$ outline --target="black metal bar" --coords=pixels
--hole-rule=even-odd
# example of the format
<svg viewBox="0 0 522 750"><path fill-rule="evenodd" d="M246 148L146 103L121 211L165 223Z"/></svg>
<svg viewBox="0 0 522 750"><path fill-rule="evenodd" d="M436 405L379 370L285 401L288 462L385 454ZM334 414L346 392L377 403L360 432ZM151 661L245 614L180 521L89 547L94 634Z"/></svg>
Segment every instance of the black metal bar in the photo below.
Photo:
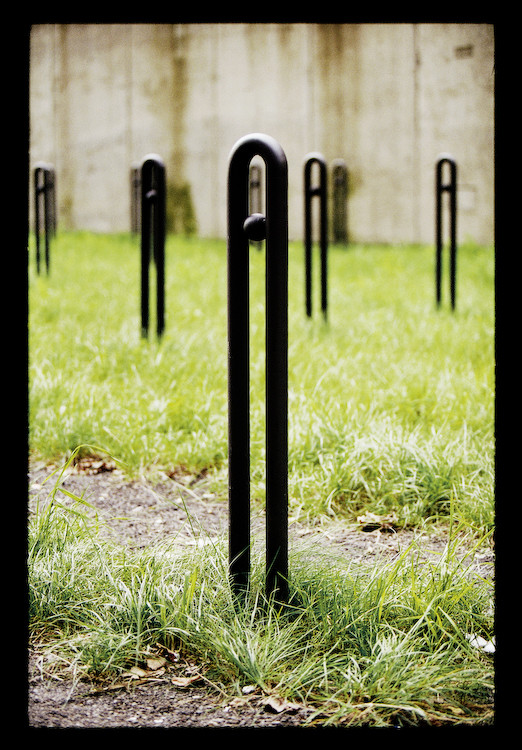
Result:
<svg viewBox="0 0 522 750"><path fill-rule="evenodd" d="M40 239L41 219L43 215L44 231L46 271L48 275L50 271L50 238L53 226L55 222L53 218L54 188L54 171L51 165L40 162L34 167L34 196L35 218L36 258L36 262L37 274L40 274L40 263L41 259L40 246Z"/></svg>
<svg viewBox="0 0 522 750"><path fill-rule="evenodd" d="M148 337L149 327L149 271L151 256L151 243L153 249L152 256L156 270L156 321L158 338L163 334L165 325L165 230L166 208L166 188L165 165L159 156L152 154L145 157L142 163L140 171L141 191L141 328L143 337Z"/></svg>
<svg viewBox="0 0 522 750"><path fill-rule="evenodd" d="M348 217L347 208L348 186L348 170L345 162L341 159L336 159L332 163L333 214L332 218L333 222L333 243L348 244Z"/></svg>
<svg viewBox="0 0 522 750"><path fill-rule="evenodd" d="M56 193L56 173L54 168L52 165L48 165L49 169L48 178L48 190L49 194L47 203L47 207L49 214L49 228L51 237L56 236L57 222Z"/></svg>
<svg viewBox="0 0 522 750"><path fill-rule="evenodd" d="M443 154L438 157L436 165L436 262L435 267L436 289L436 304L440 307L442 296L441 290L442 278L443 220L443 193L449 193L450 244L450 262L449 266L450 280L450 299L452 311L456 306L456 269L457 251L456 230L457 208L457 167L455 159L450 154ZM449 182L443 182L444 164L449 166Z"/></svg>
<svg viewBox="0 0 522 750"><path fill-rule="evenodd" d="M325 321L327 317L327 261L328 239L327 202L327 171L326 162L323 156L317 153L311 153L305 158L304 175L304 194L305 204L304 208L305 222L305 289L306 313L308 317L312 317L312 245L313 241L312 218L312 200L315 196L319 196L320 202L320 235L319 239L320 249L321 284L321 308ZM314 163L319 164L319 185L312 186L311 174Z"/></svg>
<svg viewBox="0 0 522 750"><path fill-rule="evenodd" d="M140 230L140 215L141 199L140 176L140 165L132 165L130 172L130 214L131 234L138 234Z"/></svg>
<svg viewBox="0 0 522 750"><path fill-rule="evenodd" d="M288 307L288 172L286 157L280 145L270 136L255 133L244 137L235 144L229 159L228 187L228 357L229 445L229 572L233 589L237 592L247 590L250 578L250 453L249 376L249 241L266 240L266 505L266 591L284 602L288 596ZM264 160L266 169L265 188L266 217L259 214L249 215L249 163L256 154Z"/></svg>
<svg viewBox="0 0 522 750"><path fill-rule="evenodd" d="M262 202L262 170L260 164L251 164L249 172L250 177L249 184L249 198L250 214L262 213L263 209ZM262 247L262 241L258 241L252 240L255 247L260 251Z"/></svg>

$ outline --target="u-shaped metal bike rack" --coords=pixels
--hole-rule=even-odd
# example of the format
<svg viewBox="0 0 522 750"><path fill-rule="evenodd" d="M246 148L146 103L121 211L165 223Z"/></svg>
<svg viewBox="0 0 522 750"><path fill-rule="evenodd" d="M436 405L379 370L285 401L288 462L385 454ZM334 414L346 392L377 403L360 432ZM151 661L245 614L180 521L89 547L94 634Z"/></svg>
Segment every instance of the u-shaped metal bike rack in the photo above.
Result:
<svg viewBox="0 0 522 750"><path fill-rule="evenodd" d="M130 169L130 228L131 234L138 234L140 230L141 220L140 216L141 210L141 165L133 164Z"/></svg>
<svg viewBox="0 0 522 750"><path fill-rule="evenodd" d="M263 175L261 165L257 164L250 164L249 175L250 173L249 190L249 197L250 213L253 214L262 212L262 187ZM252 241L255 247L260 250L262 246L262 241Z"/></svg>
<svg viewBox="0 0 522 750"><path fill-rule="evenodd" d="M441 302L442 259L443 237L442 225L443 221L443 213L442 202L444 193L449 193L450 244L450 260L449 264L450 278L450 298L452 311L456 306L456 258L457 254L456 231L457 197L457 167L455 159L450 154L441 154L438 158L436 165L436 264L435 272L436 280L436 302L439 307ZM443 182L443 171L446 164L449 168L449 182Z"/></svg>
<svg viewBox="0 0 522 750"><path fill-rule="evenodd" d="M41 258L40 249L40 238L41 218L43 213L46 271L48 275L50 271L50 238L55 229L55 176L53 166L42 162L35 164L34 173L34 201L35 217L36 261L37 274L40 274L40 262Z"/></svg>
<svg viewBox="0 0 522 750"><path fill-rule="evenodd" d="M321 308L325 321L327 317L327 261L328 239L327 204L327 168L325 158L320 153L312 153L305 157L304 174L304 202L305 230L304 234L305 254L305 287L306 313L307 317L312 317L312 245L313 241L312 222L312 199L317 195L320 200L320 235L319 239L320 249L321 284ZM314 164L319 164L319 184L312 187L312 168Z"/></svg>
<svg viewBox="0 0 522 750"><path fill-rule="evenodd" d="M348 244L348 213L347 208L348 186L348 178L349 178L347 166L343 159L337 159L332 162L331 170L332 174L332 225L333 243Z"/></svg>
<svg viewBox="0 0 522 750"><path fill-rule="evenodd" d="M165 232L166 210L166 184L165 165L159 156L152 154L145 157L142 163L140 172L141 190L141 327L142 337L147 338L149 330L149 272L152 246L152 255L156 270L156 316L157 334L160 338L165 328Z"/></svg>
<svg viewBox="0 0 522 750"><path fill-rule="evenodd" d="M266 591L281 601L286 601L288 594L288 290L288 173L286 157L279 143L269 136L255 133L244 137L237 142L230 155L228 178L228 395L229 411L229 570L232 588L237 592L248 589L250 577L250 452L249 377L249 241L266 240L266 481ZM249 215L249 163L256 154L265 161L265 196L266 216L259 214Z"/></svg>

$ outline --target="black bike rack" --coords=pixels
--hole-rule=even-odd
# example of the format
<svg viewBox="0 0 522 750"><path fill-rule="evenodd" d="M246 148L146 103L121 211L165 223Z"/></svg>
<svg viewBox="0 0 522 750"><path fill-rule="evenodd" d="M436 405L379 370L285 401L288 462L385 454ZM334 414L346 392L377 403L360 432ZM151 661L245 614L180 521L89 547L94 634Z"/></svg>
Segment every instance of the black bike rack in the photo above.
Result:
<svg viewBox="0 0 522 750"><path fill-rule="evenodd" d="M457 202L457 165L455 160L450 154L441 154L438 158L436 165L436 262L435 266L436 288L436 303L439 308L441 304L442 259L443 239L443 194L448 192L449 198L450 244L449 274L450 278L450 299L452 311L456 306L456 265L457 253L456 230ZM449 182L443 182L443 172L446 164L449 170Z"/></svg>
<svg viewBox="0 0 522 750"><path fill-rule="evenodd" d="M132 165L130 171L130 225L131 234L139 234L141 223L140 219L141 197L141 170L139 165Z"/></svg>
<svg viewBox="0 0 522 750"><path fill-rule="evenodd" d="M50 271L50 240L56 229L55 175L54 168L49 164L39 162L35 165L34 172L34 198L35 220L36 256L36 262L37 274L40 274L40 263L41 259L40 246L40 232L43 215L46 271L48 275Z"/></svg>
<svg viewBox="0 0 522 750"><path fill-rule="evenodd" d="M321 154L312 153L305 157L304 174L304 205L305 227L304 237L305 253L305 289L306 313L307 317L312 317L312 245L313 241L312 218L312 199L318 195L320 201L319 213L320 217L320 235L319 239L320 249L321 284L321 308L325 321L327 317L327 261L328 239L327 204L327 168L325 159ZM312 168L315 163L319 166L319 184L312 187Z"/></svg>
<svg viewBox="0 0 522 750"><path fill-rule="evenodd" d="M145 157L140 167L141 197L141 327L142 337L147 338L149 331L149 272L151 257L151 248L156 271L156 314L157 336L161 338L165 325L165 232L166 210L166 172L164 163L159 156L152 154Z"/></svg>
<svg viewBox="0 0 522 750"><path fill-rule="evenodd" d="M249 242L266 241L266 276L265 280L266 312L266 592L285 602L288 596L288 180L287 159L279 143L267 135L255 133L244 137L236 143L230 155L228 177L228 241L227 245L228 321L229 479L229 572L232 588L237 593L248 590L250 578L250 459L249 374ZM265 162L265 196L266 216L249 213L249 163L256 154Z"/></svg>
<svg viewBox="0 0 522 750"><path fill-rule="evenodd" d="M348 186L348 170L345 162L341 159L337 159L332 162L331 172L332 176L332 230L333 242L339 244L348 244L348 215L347 208Z"/></svg>
<svg viewBox="0 0 522 750"><path fill-rule="evenodd" d="M255 214L262 213L263 208L262 203L263 175L261 165L257 164L250 164L249 173L250 177L249 186L249 205L250 215ZM252 241L252 244L259 250L261 250L263 242L261 241Z"/></svg>

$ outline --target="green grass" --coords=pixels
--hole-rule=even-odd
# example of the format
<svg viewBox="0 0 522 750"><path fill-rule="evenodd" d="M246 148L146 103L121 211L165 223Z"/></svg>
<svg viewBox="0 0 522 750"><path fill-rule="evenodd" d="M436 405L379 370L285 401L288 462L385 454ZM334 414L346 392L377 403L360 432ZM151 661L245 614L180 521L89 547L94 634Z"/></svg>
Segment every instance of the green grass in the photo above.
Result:
<svg viewBox="0 0 522 750"><path fill-rule="evenodd" d="M302 246L290 246L289 361L289 484L291 517L313 521L336 516L348 524L364 513L395 514L398 525L422 526L431 521L447 525L448 546L437 562L420 562L414 546L392 562L364 570L339 561L311 561L306 551L292 550L290 606L282 610L264 601L264 562L254 550L251 591L243 607L232 597L227 581L226 539L185 550L172 539L136 551L105 542L84 499L69 495L58 479L50 491L51 504L30 517L28 578L30 633L49 670L117 680L161 644L193 660L206 682L226 699L244 695L243 688L308 707L310 724L393 726L491 723L493 658L470 644L471 634L491 640L493 631L492 584L466 568L475 545L483 544L494 527L494 251L469 245L459 248L458 305L456 313L434 307L432 247L370 247L330 248L330 322L304 319ZM130 477L183 467L192 473L206 469L219 498L227 495L226 243L169 236L167 246L167 330L161 342L140 340L138 242L127 235L60 234L53 244L51 277L29 275L29 439L32 458L62 464L97 445L120 461ZM264 255L251 250L251 373L252 495L262 508L264 489Z"/></svg>
<svg viewBox="0 0 522 750"><path fill-rule="evenodd" d="M129 550L101 539L98 522L86 513L86 500L69 495L58 480L50 490L51 502L31 519L29 539L29 612L31 633L45 671L63 677L103 679L105 685L122 683L133 666L146 666L146 659L164 647L193 663L204 682L226 702L250 693L256 700L269 697L308 708L307 724L396 727L456 724L488 724L492 722L493 656L474 647L469 638L472 634L491 640L493 628L490 583L466 570L466 560L457 555L460 528L454 530L439 561L420 564L413 546L391 563L364 570L336 560L335 564L311 563L305 552L292 552L291 597L287 608L274 607L263 598L263 562L254 555L251 591L245 601L234 598L227 583L226 539L193 547L188 551L171 539L140 550Z"/></svg>
<svg viewBox="0 0 522 750"><path fill-rule="evenodd" d="M457 312L453 315L446 300L439 311L434 308L433 249L429 247L331 247L329 257L329 322L323 324L318 308L318 278L314 279L314 319L307 320L304 313L303 249L300 243L290 243L289 272L289 490L292 515L310 518L337 515L350 520L367 511L379 514L395 513L399 524L414 525L446 516L451 500L465 521L486 532L494 523L494 251L469 245L459 248ZM33 456L48 461L64 461L78 445L98 445L122 462L129 475L179 467L195 472L209 470L218 497L227 497L227 404L226 243L169 236L167 243L166 332L161 342L140 340L139 297L139 242L127 235L112 236L83 233L60 233L52 246L51 275L37 277L31 261L29 297L30 450ZM251 401L252 497L264 500L264 253L251 249Z"/></svg>

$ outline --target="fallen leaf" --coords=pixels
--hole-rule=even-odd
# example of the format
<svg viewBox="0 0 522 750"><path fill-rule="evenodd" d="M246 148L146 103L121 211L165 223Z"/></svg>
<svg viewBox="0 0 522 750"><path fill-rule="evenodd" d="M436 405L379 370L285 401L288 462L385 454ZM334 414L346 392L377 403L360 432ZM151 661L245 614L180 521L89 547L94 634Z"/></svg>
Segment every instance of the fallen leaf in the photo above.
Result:
<svg viewBox="0 0 522 750"><path fill-rule="evenodd" d="M296 710L300 708L299 705L274 696L270 696L263 702L266 709L272 710L276 713L280 713L289 710Z"/></svg>
<svg viewBox="0 0 522 750"><path fill-rule="evenodd" d="M171 683L176 686L181 687L185 687L192 683L193 683L201 679L200 675L195 675L191 677L171 677Z"/></svg>
<svg viewBox="0 0 522 750"><path fill-rule="evenodd" d="M157 642L156 647L160 650L167 653L167 655L168 659L172 662L178 662L180 658L179 652L175 651L174 651L163 645Z"/></svg>
<svg viewBox="0 0 522 750"><path fill-rule="evenodd" d="M230 700L228 707L232 706L235 707L241 707L249 704L253 696L245 696L241 697L237 696Z"/></svg>
<svg viewBox="0 0 522 750"><path fill-rule="evenodd" d="M142 678L147 676L147 671L136 666L134 666L129 670L129 674L134 678L137 679Z"/></svg>
<svg viewBox="0 0 522 750"><path fill-rule="evenodd" d="M149 670L155 671L163 667L166 663L166 659L163 657L157 657L155 658L148 658L146 662Z"/></svg>
<svg viewBox="0 0 522 750"><path fill-rule="evenodd" d="M148 677L153 678L157 678L165 674L166 670L164 667L161 667L157 669L148 673Z"/></svg>

